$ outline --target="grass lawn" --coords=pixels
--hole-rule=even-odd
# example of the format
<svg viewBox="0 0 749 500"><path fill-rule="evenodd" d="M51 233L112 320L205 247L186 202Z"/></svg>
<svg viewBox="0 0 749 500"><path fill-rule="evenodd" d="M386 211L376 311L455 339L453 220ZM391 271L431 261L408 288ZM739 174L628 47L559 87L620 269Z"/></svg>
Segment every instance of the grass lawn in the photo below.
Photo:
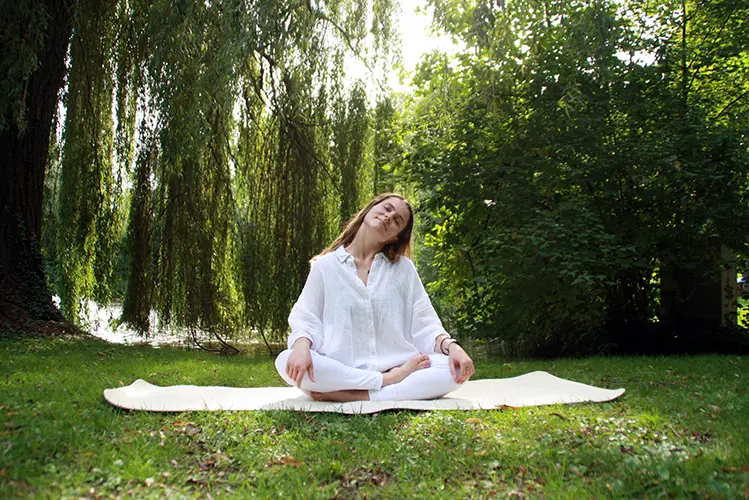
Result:
<svg viewBox="0 0 749 500"><path fill-rule="evenodd" d="M611 403L462 412L395 411L372 415L307 414L288 411L157 414L127 412L110 407L101 396L104 388L129 384L139 377L158 385L183 384L246 386L283 385L267 355L225 357L186 349L113 345L91 339L52 338L0 342L0 497L209 497L225 496L340 497L539 497L576 499L583 497L686 497L749 498L749 357L732 356L597 358L518 362L490 361L478 363L476 378L508 377L539 369L567 378L608 388L626 387L627 394Z"/></svg>

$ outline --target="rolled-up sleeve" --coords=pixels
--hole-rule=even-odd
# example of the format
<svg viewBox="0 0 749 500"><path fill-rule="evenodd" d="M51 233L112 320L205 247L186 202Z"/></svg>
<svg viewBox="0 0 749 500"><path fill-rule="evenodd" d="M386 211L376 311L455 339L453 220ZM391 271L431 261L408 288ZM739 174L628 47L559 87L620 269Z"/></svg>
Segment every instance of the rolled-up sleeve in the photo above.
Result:
<svg viewBox="0 0 749 500"><path fill-rule="evenodd" d="M314 260L302 292L292 309L288 319L291 330L287 343L288 348L292 348L295 342L300 338L308 338L312 343L312 349L319 350L322 346L324 341L322 320L324 311L324 282L320 267Z"/></svg>
<svg viewBox="0 0 749 500"><path fill-rule="evenodd" d="M431 353L435 352L435 342L437 337L441 335L450 336L444 328L428 296L415 267L413 267L413 297L411 329L412 344L423 353Z"/></svg>

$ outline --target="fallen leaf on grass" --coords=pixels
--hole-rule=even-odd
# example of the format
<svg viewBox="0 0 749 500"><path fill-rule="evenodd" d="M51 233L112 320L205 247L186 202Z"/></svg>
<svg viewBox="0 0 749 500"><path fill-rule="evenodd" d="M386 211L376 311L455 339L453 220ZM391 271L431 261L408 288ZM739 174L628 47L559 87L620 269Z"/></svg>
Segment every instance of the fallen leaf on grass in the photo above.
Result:
<svg viewBox="0 0 749 500"><path fill-rule="evenodd" d="M297 467L302 467L303 463L295 459L291 456L284 456L280 458L272 460L265 465L265 469L274 465L279 465Z"/></svg>
<svg viewBox="0 0 749 500"><path fill-rule="evenodd" d="M196 426L191 423L189 423L183 427L182 432L191 437L194 436L200 432L200 431Z"/></svg>
<svg viewBox="0 0 749 500"><path fill-rule="evenodd" d="M472 455L479 456L484 456L488 452L488 448L485 448L485 449L478 451L475 452L471 449L466 450L465 454L468 456Z"/></svg>
<svg viewBox="0 0 749 500"><path fill-rule="evenodd" d="M709 441L711 437L711 436L710 432L705 432L704 434L698 431L692 434L692 439L700 443L705 443Z"/></svg>
<svg viewBox="0 0 749 500"><path fill-rule="evenodd" d="M209 482L205 479L198 476L192 475L193 476L189 476L186 480L186 483L190 484L194 484L202 486L207 486Z"/></svg>
<svg viewBox="0 0 749 500"><path fill-rule="evenodd" d="M387 475L383 473L384 474L378 475L374 475L371 479L373 484L377 486L384 486L388 483L388 479Z"/></svg>
<svg viewBox="0 0 749 500"><path fill-rule="evenodd" d="M725 467L721 468L721 471L726 472L736 473L737 472L749 472L749 465L741 467Z"/></svg>
<svg viewBox="0 0 749 500"><path fill-rule="evenodd" d="M363 468L343 475L341 485L347 489L352 489L360 487L363 484L369 482L377 486L385 486L388 482L388 473L378 467L376 468Z"/></svg>
<svg viewBox="0 0 749 500"><path fill-rule="evenodd" d="M208 471L212 469L215 464L215 460L208 460L204 462L198 462L197 465L200 471Z"/></svg>

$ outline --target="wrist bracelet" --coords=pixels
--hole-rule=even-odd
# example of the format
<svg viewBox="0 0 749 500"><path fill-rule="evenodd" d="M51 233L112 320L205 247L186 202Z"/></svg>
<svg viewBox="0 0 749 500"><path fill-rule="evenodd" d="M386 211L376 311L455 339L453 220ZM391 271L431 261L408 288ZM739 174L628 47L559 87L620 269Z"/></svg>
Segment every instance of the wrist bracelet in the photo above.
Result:
<svg viewBox="0 0 749 500"><path fill-rule="evenodd" d="M447 340L451 340L451 337L447 337L447 336L443 338L440 343L439 349L441 353L446 355L447 354L444 349L443 346L444 342Z"/></svg>
<svg viewBox="0 0 749 500"><path fill-rule="evenodd" d="M451 345L459 345L457 341L458 340L451 339L454 341L448 344L446 347L447 352L445 353L448 355L450 354L450 350L449 350Z"/></svg>
<svg viewBox="0 0 749 500"><path fill-rule="evenodd" d="M443 338L440 344L440 349L441 353L445 355L449 355L449 346L453 344L457 344L456 340L450 337L447 337ZM448 343L447 347L443 349L443 345L446 340L450 340L453 342Z"/></svg>

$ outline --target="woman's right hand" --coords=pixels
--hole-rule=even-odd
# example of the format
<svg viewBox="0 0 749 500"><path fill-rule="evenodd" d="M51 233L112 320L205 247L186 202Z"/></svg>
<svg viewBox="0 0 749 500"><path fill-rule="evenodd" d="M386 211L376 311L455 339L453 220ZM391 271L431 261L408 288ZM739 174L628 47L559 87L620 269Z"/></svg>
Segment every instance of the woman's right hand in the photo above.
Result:
<svg viewBox="0 0 749 500"><path fill-rule="evenodd" d="M294 344L292 352L287 361L286 370L287 375L296 383L297 387L301 388L301 383L303 379L305 372L309 374L310 381L315 382L313 365L310 351L311 343L309 339L305 338L299 338Z"/></svg>

